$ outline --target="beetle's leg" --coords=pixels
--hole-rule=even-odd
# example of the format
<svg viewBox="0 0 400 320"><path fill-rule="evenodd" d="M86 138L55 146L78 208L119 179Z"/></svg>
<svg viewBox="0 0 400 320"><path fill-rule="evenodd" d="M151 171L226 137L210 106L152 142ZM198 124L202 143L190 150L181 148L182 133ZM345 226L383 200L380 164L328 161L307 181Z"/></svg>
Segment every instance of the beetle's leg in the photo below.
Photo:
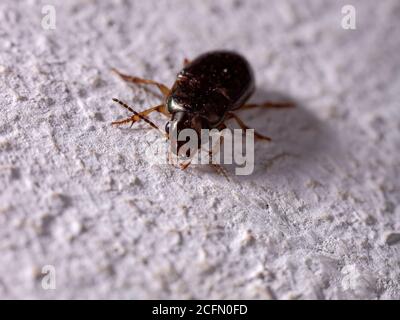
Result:
<svg viewBox="0 0 400 320"><path fill-rule="evenodd" d="M225 119L229 119L231 118L235 119L237 123L238 123L241 128L241 129L245 130L250 129L249 127L245 125L243 121L235 114L231 112L228 112L227 114L227 118ZM263 140L271 141L271 138L268 137L258 133L257 131L254 131L254 134L255 138Z"/></svg>
<svg viewBox="0 0 400 320"><path fill-rule="evenodd" d="M216 144L215 144L209 152L210 165L213 159L212 157L214 153L220 152L221 145L224 143L224 136L222 135L220 135L220 140L219 138ZM222 123L216 128L220 131L224 130L223 129L227 128L225 124L223 123Z"/></svg>
<svg viewBox="0 0 400 320"><path fill-rule="evenodd" d="M228 181L231 181L227 172L220 164L216 164L212 163L212 156L215 152L218 147L218 150L223 142L223 135L217 144L212 148L213 149L208 151L209 155L209 164L217 173L218 174L225 177ZM193 156L187 162L180 164L180 168L183 170L187 169L191 163ZM226 127L226 126L222 124L219 126L224 126L225 129ZM206 150L202 148L202 149L206 151Z"/></svg>
<svg viewBox="0 0 400 320"><path fill-rule="evenodd" d="M224 168L219 164L215 164L211 163L212 156L213 152L213 150L212 150L210 152L209 150L210 160L209 166L210 165L219 175L224 176L229 182L230 180L228 174ZM191 163L191 159L189 159L186 163L180 164L180 168L183 170L185 170ZM222 138L220 144L218 144L218 148L222 142Z"/></svg>
<svg viewBox="0 0 400 320"><path fill-rule="evenodd" d="M145 117L147 114L158 109L158 108L163 106L157 106L153 108L151 108L140 113L137 112L125 103L119 100L120 99L113 98L113 101L118 103L119 104L123 107L135 114L131 117L123 120L117 121L115 121L110 124L114 125L118 125L125 124L131 122L133 122L132 123L131 127L135 121L141 120L145 121L148 124L153 128L158 130L162 133L167 136L167 134L151 121Z"/></svg>
<svg viewBox="0 0 400 320"><path fill-rule="evenodd" d="M180 165L180 169L185 170L191 163L191 159L185 163L181 164Z"/></svg>
<svg viewBox="0 0 400 320"><path fill-rule="evenodd" d="M144 79L124 74L113 68L114 69L110 69L124 80L124 81L133 83L138 84L144 84L153 85L157 86L160 91L164 97L168 96L170 92L170 89L166 86L165 85L155 81L151 80Z"/></svg>
<svg viewBox="0 0 400 320"><path fill-rule="evenodd" d="M209 164L219 175L223 176L229 181L231 181L227 172L224 167L220 164L217 163L217 164L212 163L213 156L216 152L220 152L220 148L223 143L224 139L224 138L222 135L221 138L214 146L209 152L209 158L210 162Z"/></svg>
<svg viewBox="0 0 400 320"><path fill-rule="evenodd" d="M249 109L258 107L269 108L290 108L295 106L295 104L291 102L272 102L266 101L266 102L258 104L246 104L239 108L240 109Z"/></svg>
<svg viewBox="0 0 400 320"><path fill-rule="evenodd" d="M211 150L207 150L203 147L201 147L201 150L208 152L209 158L209 164L215 167L216 166L220 166L217 164L213 164L212 161L212 156L216 151L220 151L216 149L218 148L219 149L223 141L223 136L222 136L218 143L215 144ZM179 165L182 170L184 170L190 165L193 158L197 153L199 151L196 151L196 153L190 157L187 161Z"/></svg>
<svg viewBox="0 0 400 320"><path fill-rule="evenodd" d="M186 66L191 62L188 58L184 58L183 63L184 68Z"/></svg>
<svg viewBox="0 0 400 320"><path fill-rule="evenodd" d="M112 125L117 125L129 123L131 122L131 126L136 122L141 120L146 116L151 113L156 111L165 115L168 116L170 115L167 110L167 108L163 105L160 105L153 107L133 115L131 117L121 120L112 122ZM131 108L127 110L132 112ZM122 106L126 108L124 105L120 104Z"/></svg>
<svg viewBox="0 0 400 320"><path fill-rule="evenodd" d="M197 153L197 152L196 150L195 154L191 155L189 159L184 162L179 164L180 168L180 169L184 170L191 164L192 160Z"/></svg>

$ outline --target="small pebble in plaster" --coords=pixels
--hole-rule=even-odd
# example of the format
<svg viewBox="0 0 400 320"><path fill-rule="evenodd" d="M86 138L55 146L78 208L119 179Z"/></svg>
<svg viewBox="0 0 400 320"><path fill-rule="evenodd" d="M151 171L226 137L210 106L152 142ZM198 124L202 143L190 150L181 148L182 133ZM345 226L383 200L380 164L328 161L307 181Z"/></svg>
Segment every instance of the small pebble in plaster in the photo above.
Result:
<svg viewBox="0 0 400 320"><path fill-rule="evenodd" d="M104 119L103 115L99 112L95 112L94 115L93 114L95 120L102 122L104 121Z"/></svg>
<svg viewBox="0 0 400 320"><path fill-rule="evenodd" d="M201 272L205 274L213 273L212 272L214 269L215 271L215 266L212 264L210 262L209 256L207 252L204 248L200 248L198 252L197 257L198 266Z"/></svg>
<svg viewBox="0 0 400 320"><path fill-rule="evenodd" d="M79 88L77 94L78 92L78 96L82 98L87 96L87 91L83 88Z"/></svg>
<svg viewBox="0 0 400 320"><path fill-rule="evenodd" d="M104 118L102 114L103 113L98 112L88 111L87 114L87 116L91 119L101 122L105 121L104 120ZM81 103L80 107L82 108L85 108L83 103L81 101L80 105Z"/></svg>
<svg viewBox="0 0 400 320"><path fill-rule="evenodd" d="M384 118L380 116L374 115L372 115L369 120L368 123L368 127L372 129L373 130L368 130L368 134L373 134L373 138L377 141L382 140L384 136L384 134L386 130L386 122Z"/></svg>
<svg viewBox="0 0 400 320"><path fill-rule="evenodd" d="M271 286L266 286L264 282L258 279L257 281L253 281L248 284L246 288L246 296L249 296L255 299L272 300L273 300L277 299L276 295L270 287Z"/></svg>
<svg viewBox="0 0 400 320"><path fill-rule="evenodd" d="M19 179L21 175L20 173L20 169L16 167L12 167L14 168L11 168L10 176L11 180L17 180Z"/></svg>
<svg viewBox="0 0 400 320"><path fill-rule="evenodd" d="M12 49L15 45L15 43L11 41L7 40L3 40L3 47L6 49Z"/></svg>
<svg viewBox="0 0 400 320"><path fill-rule="evenodd" d="M32 265L30 268L30 270L28 271L30 278L34 280L35 281L40 281L43 277L43 273L42 275L41 269L40 267L36 265Z"/></svg>
<svg viewBox="0 0 400 320"><path fill-rule="evenodd" d="M114 266L108 263L103 263L96 266L96 270L100 273L103 273L107 275L112 276L115 274L115 270Z"/></svg>
<svg viewBox="0 0 400 320"><path fill-rule="evenodd" d="M115 185L115 180L110 176L105 176L101 182L102 190L107 191L109 191L113 189Z"/></svg>
<svg viewBox="0 0 400 320"><path fill-rule="evenodd" d="M388 231L387 233L386 231L383 237L384 239L384 243L391 246L392 245L399 244L400 240L400 233L398 232L394 232Z"/></svg>
<svg viewBox="0 0 400 320"><path fill-rule="evenodd" d="M311 179L307 181L305 185L309 188L314 189L318 187L322 187L323 186L322 183L316 180L312 179Z"/></svg>
<svg viewBox="0 0 400 320"><path fill-rule="evenodd" d="M10 224L11 228L20 229L24 227L26 223L26 219L21 217L15 217L11 219Z"/></svg>
<svg viewBox="0 0 400 320"><path fill-rule="evenodd" d="M42 108L46 106L48 107L53 105L55 104L55 100L50 97L46 96L42 96L38 101L38 104L40 108Z"/></svg>
<svg viewBox="0 0 400 320"><path fill-rule="evenodd" d="M366 224L371 226L377 223L377 222L376 218L370 215L369 215L365 218L365 222Z"/></svg>
<svg viewBox="0 0 400 320"><path fill-rule="evenodd" d="M12 70L8 67L3 65L0 65L0 74L9 74L11 71Z"/></svg>
<svg viewBox="0 0 400 320"><path fill-rule="evenodd" d="M242 250L249 246L251 246L255 241L255 239L251 231L252 230L241 230L236 238L237 239L234 239L231 245L233 250Z"/></svg>
<svg viewBox="0 0 400 320"><path fill-rule="evenodd" d="M13 91L14 101L17 102L22 102L27 100L27 98L26 97L21 95L15 91Z"/></svg>
<svg viewBox="0 0 400 320"><path fill-rule="evenodd" d="M75 164L73 168L74 168L75 172L77 172L84 169L85 168L85 164L84 163L81 159L77 158L75 158Z"/></svg>
<svg viewBox="0 0 400 320"><path fill-rule="evenodd" d="M286 300L297 300L301 299L302 295L301 293L291 292L290 292L286 294L283 299Z"/></svg>
<svg viewBox="0 0 400 320"><path fill-rule="evenodd" d="M354 264L346 265L342 268L341 272L343 276L341 283L343 290L352 292L356 297L364 297L371 296L372 299L372 295L376 290L376 280L371 272L369 272L358 267Z"/></svg>
<svg viewBox="0 0 400 320"><path fill-rule="evenodd" d="M388 200L385 200L384 205L383 212L387 213L392 214L395 212L396 206L394 203Z"/></svg>
<svg viewBox="0 0 400 320"><path fill-rule="evenodd" d="M255 239L251 231L252 230L247 230L242 233L240 243L241 247L245 247L251 245L255 242Z"/></svg>
<svg viewBox="0 0 400 320"><path fill-rule="evenodd" d="M211 207L215 209L216 208L217 208L221 201L219 198L215 197L214 196L211 200Z"/></svg>
<svg viewBox="0 0 400 320"><path fill-rule="evenodd" d="M54 192L49 195L48 200L51 209L57 213L59 213L71 205L71 200L69 196L60 193Z"/></svg>
<svg viewBox="0 0 400 320"><path fill-rule="evenodd" d="M0 177L4 177L6 178L10 181L19 179L20 175L20 173L19 168L13 166L8 165L2 166L0 164ZM2 183L3 181L0 180Z"/></svg>
<svg viewBox="0 0 400 320"><path fill-rule="evenodd" d="M127 181L129 186L140 186L142 185L141 181L137 176L133 175L129 175Z"/></svg>
<svg viewBox="0 0 400 320"><path fill-rule="evenodd" d="M6 205L8 206L0 206L0 220L0 224L3 222L5 222L1 220L1 219L6 217L6 214L12 210L14 208L10 205Z"/></svg>
<svg viewBox="0 0 400 320"><path fill-rule="evenodd" d="M123 178L118 181L118 190L122 191L123 190L126 188L133 187L138 187L142 186L142 184L139 178L133 175L127 175L127 176Z"/></svg>
<svg viewBox="0 0 400 320"><path fill-rule="evenodd" d="M127 199L126 202L130 207L135 208L137 207L137 200L135 199Z"/></svg>
<svg viewBox="0 0 400 320"><path fill-rule="evenodd" d="M315 223L317 225L319 225L323 223L332 223L334 220L334 216L330 214L325 212L321 212L316 218Z"/></svg>
<svg viewBox="0 0 400 320"><path fill-rule="evenodd" d="M170 230L168 233L169 244L173 246L178 246L182 244L182 235L180 231L176 230Z"/></svg>
<svg viewBox="0 0 400 320"><path fill-rule="evenodd" d="M66 240L71 241L81 234L83 232L84 228L83 224L76 218L67 216L64 220L63 218L62 221L58 221L54 228L54 236L62 242Z"/></svg>
<svg viewBox="0 0 400 320"><path fill-rule="evenodd" d="M71 236L75 237L76 236L80 234L83 230L83 226L80 221L76 220L74 220L70 222L70 232Z"/></svg>
<svg viewBox="0 0 400 320"><path fill-rule="evenodd" d="M179 207L179 213L180 213L185 216L189 215L188 214L188 210L189 211L187 206L183 205Z"/></svg>
<svg viewBox="0 0 400 320"><path fill-rule="evenodd" d="M92 88L98 88L102 86L104 82L100 76L97 75L92 77L89 80L89 82Z"/></svg>
<svg viewBox="0 0 400 320"><path fill-rule="evenodd" d="M248 277L249 280L256 279L260 279L264 281L272 281L275 277L274 273L265 267L265 265L261 263L257 263L253 268L249 270Z"/></svg>
<svg viewBox="0 0 400 320"><path fill-rule="evenodd" d="M52 223L54 222L54 216L46 212L42 214L41 214L38 219L33 222L33 228L38 235L48 235L50 232Z"/></svg>
<svg viewBox="0 0 400 320"><path fill-rule="evenodd" d="M12 145L10 141L10 140L4 138L0 138L0 151L10 151L12 149Z"/></svg>
<svg viewBox="0 0 400 320"><path fill-rule="evenodd" d="M123 245L119 242L115 242L112 246L113 253L120 257L124 256L127 252L127 251Z"/></svg>
<svg viewBox="0 0 400 320"><path fill-rule="evenodd" d="M86 131L91 132L96 131L97 128L93 125L88 125L85 129Z"/></svg>

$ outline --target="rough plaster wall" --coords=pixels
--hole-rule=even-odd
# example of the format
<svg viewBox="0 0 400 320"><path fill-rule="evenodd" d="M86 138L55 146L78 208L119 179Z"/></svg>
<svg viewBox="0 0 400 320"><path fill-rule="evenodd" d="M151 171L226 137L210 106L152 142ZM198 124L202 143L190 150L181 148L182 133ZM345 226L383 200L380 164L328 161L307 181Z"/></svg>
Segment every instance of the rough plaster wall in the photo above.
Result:
<svg viewBox="0 0 400 320"><path fill-rule="evenodd" d="M400 215L399 171L400 125L399 104L400 82L400 6L399 1L252 1L54 1L57 15L56 30L43 30L41 8L50 2L1 0L0 8L0 298L319 298L323 299L356 298L399 299ZM207 168L191 168L184 172L170 166L151 163L146 155L146 139L162 140L157 133L140 124L131 129L110 127L110 121L128 114L110 101L112 97L120 97L142 110L158 100L141 88L130 88L108 71L115 67L132 74L158 80L171 85L185 58L216 48L234 49L244 54L255 68L258 89L253 101L277 97L294 100L299 105L293 110L256 110L240 113L248 124L273 138L271 143L256 143L256 172L250 177L234 177L230 183ZM357 31L343 30L340 26L342 5L351 2L357 9ZM56 271L56 289L46 291L41 288L41 267L52 264ZM152 119L163 126L163 117L155 114Z"/></svg>

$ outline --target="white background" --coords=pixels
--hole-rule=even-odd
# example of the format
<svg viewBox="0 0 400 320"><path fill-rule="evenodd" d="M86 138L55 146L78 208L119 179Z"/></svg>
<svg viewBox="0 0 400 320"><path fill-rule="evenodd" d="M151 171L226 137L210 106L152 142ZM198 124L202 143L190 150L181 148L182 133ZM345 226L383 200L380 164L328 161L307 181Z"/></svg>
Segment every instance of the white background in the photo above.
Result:
<svg viewBox="0 0 400 320"><path fill-rule="evenodd" d="M399 299L400 197L399 161L400 133L399 97L400 91L400 3L396 1L351 1L357 11L357 30L343 30L341 25L343 1L177 1L53 1L56 11L56 30L43 30L41 7L50 2L2 0L0 7L0 298L182 298L335 299L344 298ZM241 52L252 64L258 81L254 102L274 98L295 100L298 108L291 110L254 110L239 113L250 126L273 138L273 143L256 143L256 167L253 176L233 178L228 182L208 168L190 168L184 172L174 167L150 163L146 157L146 138L162 139L144 124L137 124L132 129L111 127L110 122L128 115L127 111L112 103L111 98L117 97L142 110L159 101L141 88L131 88L110 72L111 66L133 75L157 80L171 85L185 58L191 58L210 49L231 49ZM44 290L41 285L43 265L53 265L56 271L56 290ZM153 120L163 128L166 120L162 115L151 115Z"/></svg>

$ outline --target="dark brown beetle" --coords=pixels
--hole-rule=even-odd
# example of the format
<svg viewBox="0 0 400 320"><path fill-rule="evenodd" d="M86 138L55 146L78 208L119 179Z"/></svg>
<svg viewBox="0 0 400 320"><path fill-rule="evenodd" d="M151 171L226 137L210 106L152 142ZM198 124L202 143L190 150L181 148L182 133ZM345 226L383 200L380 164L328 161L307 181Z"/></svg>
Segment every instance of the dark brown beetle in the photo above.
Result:
<svg viewBox="0 0 400 320"><path fill-rule="evenodd" d="M291 107L291 103L276 103L268 102L261 104L244 104L255 90L255 83L252 70L245 58L235 52L225 51L216 51L203 54L190 62L185 60L185 66L178 74L172 89L158 82L125 75L113 69L123 80L131 83L157 85L164 98L163 103L159 105L138 113L124 103L117 99L112 99L135 114L130 117L120 121L111 122L114 126L128 123L132 124L140 120L144 120L154 128L161 130L145 116L155 111L170 117L170 121L166 124L165 129L167 135L172 128L178 131L188 128L194 129L199 135L201 129L222 129L226 128L224 121L234 118L242 129L249 129L233 111L239 109L247 109L259 106L266 107ZM270 138L255 132L255 138L270 140Z"/></svg>

